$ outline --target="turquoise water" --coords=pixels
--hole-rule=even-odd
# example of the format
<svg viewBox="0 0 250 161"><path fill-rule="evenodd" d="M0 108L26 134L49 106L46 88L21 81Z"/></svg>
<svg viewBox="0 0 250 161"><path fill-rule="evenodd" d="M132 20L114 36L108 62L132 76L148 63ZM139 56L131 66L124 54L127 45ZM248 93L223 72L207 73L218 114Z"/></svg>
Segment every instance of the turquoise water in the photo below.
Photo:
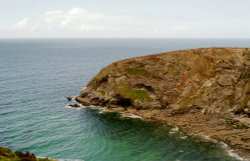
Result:
<svg viewBox="0 0 250 161"><path fill-rule="evenodd" d="M88 81L93 76L104 66L109 64L117 60L159 52L198 47L222 46L241 47L250 47L250 40L225 40L221 39L217 40L207 39L45 39L41 40L35 39L22 40L0 40L0 145L16 150L33 151L37 156L67 159L79 159L87 161L190 161L205 161L209 160L214 161L235 160L222 154L215 145L208 145L193 141L191 138L184 139L180 133L170 134L169 127L153 123L132 119L121 118L116 114L99 114L98 111L85 108L79 110L75 109L65 108L68 103L64 97L78 95L79 91Z"/></svg>

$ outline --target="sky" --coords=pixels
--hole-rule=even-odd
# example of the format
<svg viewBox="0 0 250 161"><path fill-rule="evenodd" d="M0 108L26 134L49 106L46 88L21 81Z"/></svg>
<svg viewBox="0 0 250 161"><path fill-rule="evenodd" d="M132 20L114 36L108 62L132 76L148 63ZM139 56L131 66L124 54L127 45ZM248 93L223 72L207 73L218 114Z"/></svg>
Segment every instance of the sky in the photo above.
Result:
<svg viewBox="0 0 250 161"><path fill-rule="evenodd" d="M250 0L125 0L47 0L0 0L0 38L107 38L111 37L120 38L209 38L250 38Z"/></svg>

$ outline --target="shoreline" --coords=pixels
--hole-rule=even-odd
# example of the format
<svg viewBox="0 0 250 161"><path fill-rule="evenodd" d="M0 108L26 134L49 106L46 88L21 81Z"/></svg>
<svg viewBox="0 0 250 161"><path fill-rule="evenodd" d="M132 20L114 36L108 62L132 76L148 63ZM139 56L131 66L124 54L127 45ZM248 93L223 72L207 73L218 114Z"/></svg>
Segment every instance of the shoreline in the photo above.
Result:
<svg viewBox="0 0 250 161"><path fill-rule="evenodd" d="M171 126L176 126L193 136L201 138L207 137L218 141L224 143L238 155L250 160L250 48L212 48L200 48L167 52L127 59L115 62L101 69L99 73L90 80L84 89L82 89L76 100L86 106L94 105L102 107L107 107L110 111L126 113L141 117L145 119L161 122Z"/></svg>
<svg viewBox="0 0 250 161"><path fill-rule="evenodd" d="M244 129L244 127L240 128L243 125L239 122L232 122L234 123L226 122L223 118L219 118L215 115L202 115L194 111L193 113L188 113L182 114L172 115L170 111L157 109L149 110L138 110L131 108L129 108L126 110L121 107L101 107L91 104L87 99L83 99L79 97L76 97L75 101L79 103L84 106L91 108L93 108L89 106L94 106L95 108L100 110L104 112L116 112L120 114L125 117L136 118L151 121L155 121L170 126L176 127L187 134L188 136L200 139L203 143L208 141L212 143L221 145L222 150L224 150L227 155L234 158L238 160L246 161L250 161L250 154L249 152L250 148L248 144L240 140L244 139L250 139L250 132L249 128ZM236 128L232 126L239 126L239 129L234 129Z"/></svg>

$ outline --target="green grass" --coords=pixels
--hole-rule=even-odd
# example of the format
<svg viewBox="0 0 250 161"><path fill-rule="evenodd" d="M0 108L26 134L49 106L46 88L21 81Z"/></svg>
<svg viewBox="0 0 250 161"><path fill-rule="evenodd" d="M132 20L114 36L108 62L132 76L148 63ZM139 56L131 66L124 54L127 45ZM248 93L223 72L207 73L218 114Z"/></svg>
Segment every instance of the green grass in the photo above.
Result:
<svg viewBox="0 0 250 161"><path fill-rule="evenodd" d="M172 76L177 76L181 73L179 71L173 70L168 73Z"/></svg>
<svg viewBox="0 0 250 161"><path fill-rule="evenodd" d="M132 68L128 68L127 71L128 73L133 75L144 74L148 72L143 68L139 67L138 67L130 67Z"/></svg>
<svg viewBox="0 0 250 161"><path fill-rule="evenodd" d="M26 153L20 152L14 152L9 149L4 147L0 147L0 161L52 161L54 160L50 160L46 158L42 159L38 158L37 159L33 153L25 152Z"/></svg>
<svg viewBox="0 0 250 161"><path fill-rule="evenodd" d="M100 89L96 90L96 92L97 92L104 96L106 93L104 90Z"/></svg>
<svg viewBox="0 0 250 161"><path fill-rule="evenodd" d="M192 104L198 100L201 100L202 98L203 93L205 92L206 88L201 88L199 93L197 93L197 95L187 98L183 100L179 103L180 108L184 108L187 107L187 106Z"/></svg>
<svg viewBox="0 0 250 161"><path fill-rule="evenodd" d="M3 147L0 147L0 160L3 161L18 161L19 158L17 157L15 153L8 149Z"/></svg>
<svg viewBox="0 0 250 161"><path fill-rule="evenodd" d="M125 98L133 100L145 101L149 101L153 98L150 98L147 92L147 91L140 89L136 89L132 88L127 85L120 85L122 86L118 86L116 89L116 90L119 94Z"/></svg>

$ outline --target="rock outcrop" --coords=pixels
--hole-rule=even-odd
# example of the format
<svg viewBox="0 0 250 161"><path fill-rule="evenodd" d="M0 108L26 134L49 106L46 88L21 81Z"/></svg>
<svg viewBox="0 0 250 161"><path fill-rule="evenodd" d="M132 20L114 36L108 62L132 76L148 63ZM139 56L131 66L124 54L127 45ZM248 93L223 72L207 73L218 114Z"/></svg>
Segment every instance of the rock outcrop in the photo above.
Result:
<svg viewBox="0 0 250 161"><path fill-rule="evenodd" d="M20 152L14 152L9 149L4 147L0 147L0 160L3 161L56 161L58 160L53 160L45 158L37 158L33 153L25 152L26 153Z"/></svg>
<svg viewBox="0 0 250 161"><path fill-rule="evenodd" d="M195 133L200 132L190 129L194 124L202 121L208 119L207 123L214 122L213 126L225 126L225 131L229 131L226 135L230 137L230 128L235 129L241 129L244 131L237 131L238 134L231 134L236 137L240 133L239 141L235 143L231 140L227 141L218 135L213 137L225 142L237 149L244 149L246 153L250 151L250 133L249 129L250 105L250 49L246 48L202 48L197 49L177 51L128 59L116 62L104 68L88 83L87 87L82 90L80 95L75 99L79 102L85 105L91 105L104 106L112 109L118 107L122 107L129 112L135 113L144 117L153 119L166 121L175 124L180 124L183 128ZM212 131L212 126L210 132L204 132L205 135L213 136ZM200 120L195 120L196 115ZM201 125L196 127L202 129ZM189 122L189 118L194 120ZM211 121L212 117L215 121Z"/></svg>

